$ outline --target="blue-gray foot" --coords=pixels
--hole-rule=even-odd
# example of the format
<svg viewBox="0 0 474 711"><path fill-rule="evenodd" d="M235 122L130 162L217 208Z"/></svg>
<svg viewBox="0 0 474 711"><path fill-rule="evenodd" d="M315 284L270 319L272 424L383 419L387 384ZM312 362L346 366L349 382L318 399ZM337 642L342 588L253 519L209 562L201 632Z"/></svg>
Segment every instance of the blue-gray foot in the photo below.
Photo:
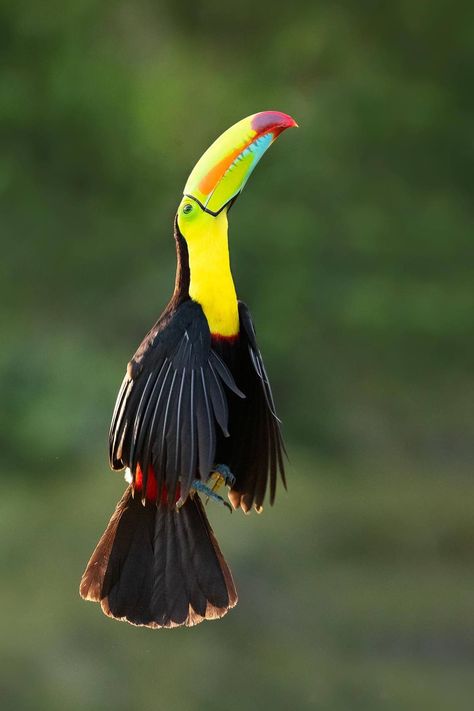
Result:
<svg viewBox="0 0 474 711"><path fill-rule="evenodd" d="M225 506L232 512L232 508L229 502L215 492L215 486L210 486L200 480L194 480L192 484L192 489L204 495L209 499ZM212 479L212 474L209 480L210 482Z"/></svg>
<svg viewBox="0 0 474 711"><path fill-rule="evenodd" d="M221 485L224 484L230 488L234 486L236 479L228 466L224 464L216 464L213 468L210 475L209 480L213 479L217 480L217 487L212 488L220 488Z"/></svg>
<svg viewBox="0 0 474 711"><path fill-rule="evenodd" d="M236 481L235 477L228 466L224 464L217 464L213 466L206 484L200 480L195 480L192 485L192 488L207 497L207 501L210 499L227 507L232 511L232 508L228 502L216 492L224 485L232 488Z"/></svg>

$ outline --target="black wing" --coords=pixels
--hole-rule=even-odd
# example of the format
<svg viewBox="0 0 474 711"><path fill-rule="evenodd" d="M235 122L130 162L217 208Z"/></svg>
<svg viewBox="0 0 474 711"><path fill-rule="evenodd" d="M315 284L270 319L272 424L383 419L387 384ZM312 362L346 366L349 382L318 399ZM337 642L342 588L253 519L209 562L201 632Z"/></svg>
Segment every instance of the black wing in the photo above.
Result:
<svg viewBox="0 0 474 711"><path fill-rule="evenodd" d="M113 469L129 467L135 479L138 464L143 475L142 492L146 491L146 480L151 466L157 479L158 493L166 485L169 502L174 502L179 481L181 488L180 496L185 499L195 478L207 479L214 461L216 442L216 422L225 437L228 437L228 405L225 387L239 397L243 397L227 367L211 347L211 339L208 325L200 305L187 300L179 306L164 323L159 321L142 343L129 365L117 399L109 434L110 462Z"/></svg>
<svg viewBox="0 0 474 711"><path fill-rule="evenodd" d="M246 400L239 406L240 414L236 430L231 420L231 433L233 441L231 468L237 479L234 489L241 494L241 506L247 511L254 505L258 509L262 506L269 481L270 485L270 503L273 504L276 491L277 476L279 472L286 489L286 484L283 455L286 454L280 429L280 421L277 417L272 392L261 354L257 345L255 331L250 313L246 305L239 301L240 335L243 362L239 375L239 383L246 396Z"/></svg>

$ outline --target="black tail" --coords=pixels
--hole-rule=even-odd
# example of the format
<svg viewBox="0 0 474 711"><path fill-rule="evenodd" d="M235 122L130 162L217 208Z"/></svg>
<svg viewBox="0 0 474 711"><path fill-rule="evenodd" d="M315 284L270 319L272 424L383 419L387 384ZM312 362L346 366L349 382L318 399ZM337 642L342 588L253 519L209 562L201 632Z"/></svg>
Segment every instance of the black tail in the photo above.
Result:
<svg viewBox="0 0 474 711"><path fill-rule="evenodd" d="M192 626L204 620L222 617L238 600L232 577L209 523L198 495L188 498L179 511L149 503L142 505L139 495L133 498L130 486L120 501L88 564L81 581L80 592L82 598L99 602L106 615L138 625L157 627Z"/></svg>

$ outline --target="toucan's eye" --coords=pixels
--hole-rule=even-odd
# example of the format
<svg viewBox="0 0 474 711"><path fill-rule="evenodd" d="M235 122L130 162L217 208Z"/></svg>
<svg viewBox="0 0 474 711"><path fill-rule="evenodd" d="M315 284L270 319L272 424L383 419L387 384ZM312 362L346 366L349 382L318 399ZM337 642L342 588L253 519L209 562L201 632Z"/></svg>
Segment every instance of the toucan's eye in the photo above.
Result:
<svg viewBox="0 0 474 711"><path fill-rule="evenodd" d="M184 214L188 214L192 212L193 208L193 205L189 203L186 203L183 208L183 212Z"/></svg>

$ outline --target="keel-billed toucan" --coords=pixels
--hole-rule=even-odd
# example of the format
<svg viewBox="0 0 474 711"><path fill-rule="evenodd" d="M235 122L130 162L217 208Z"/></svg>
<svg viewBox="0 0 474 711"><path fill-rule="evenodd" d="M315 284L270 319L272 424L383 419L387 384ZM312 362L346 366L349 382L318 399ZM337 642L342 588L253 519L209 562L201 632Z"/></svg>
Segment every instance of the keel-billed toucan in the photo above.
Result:
<svg viewBox="0 0 474 711"><path fill-rule="evenodd" d="M229 263L227 214L260 158L282 131L297 124L289 115L267 110L241 120L219 137L202 156L189 176L175 219L174 230L177 253L176 287L170 302L131 360L117 398L110 429L110 465L115 470L125 469L129 484L87 566L79 588L82 598L100 602L106 615L138 625L165 627L197 624L203 620L221 617L237 602L232 576L209 524L199 494L224 503L214 486L223 480L230 489L228 496L233 508L261 510L269 483L271 504L274 500L278 473L285 484L282 439L269 382L256 341L252 320L246 304L238 302Z"/></svg>

